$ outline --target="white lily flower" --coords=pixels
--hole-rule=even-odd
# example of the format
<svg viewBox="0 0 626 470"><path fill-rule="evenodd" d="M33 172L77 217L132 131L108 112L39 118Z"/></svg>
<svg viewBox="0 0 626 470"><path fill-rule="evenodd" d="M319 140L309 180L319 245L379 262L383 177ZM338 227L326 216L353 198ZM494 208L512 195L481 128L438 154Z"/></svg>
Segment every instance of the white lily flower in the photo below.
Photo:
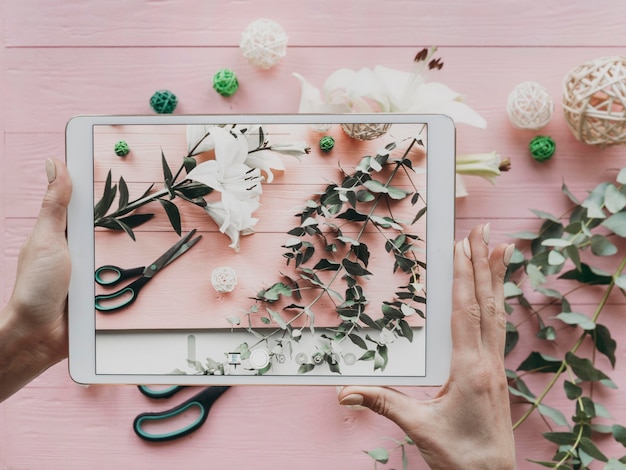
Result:
<svg viewBox="0 0 626 470"><path fill-rule="evenodd" d="M311 153L311 147L304 141L293 142L295 143L283 144L273 144L268 148L272 151L283 154L293 156L299 159L304 155Z"/></svg>
<svg viewBox="0 0 626 470"><path fill-rule="evenodd" d="M252 217L252 213L258 208L258 202L252 201L240 201L232 200L225 192L222 197L226 196L227 201L226 205L223 201L211 202L207 203L205 210L210 217L214 220L219 227L220 232L225 233L231 240L230 247L239 252L240 241L240 237L254 233L254 227L259 220Z"/></svg>
<svg viewBox="0 0 626 470"><path fill-rule="evenodd" d="M508 171L510 168L510 160L502 157L495 152L466 155L457 155L456 160L456 172L460 174L478 176L483 177L495 185L495 178L501 174L501 171Z"/></svg>
<svg viewBox="0 0 626 470"><path fill-rule="evenodd" d="M260 170L256 168L251 168L244 163L248 153L246 139L234 135L222 128L216 127L211 130L216 159L201 163L188 173L187 178L204 184L221 193L221 200L216 202L207 202L205 209L208 214L218 225L221 232L227 234L231 240L231 247L238 251L240 235L252 234L257 221L251 214L260 206L260 195L262 191Z"/></svg>
<svg viewBox="0 0 626 470"><path fill-rule="evenodd" d="M247 154L243 163L249 167L258 169L265 173L267 182L270 183L274 180L272 170L278 170L282 171L285 169L284 164L280 157L267 150L272 150L272 146L265 149L260 149L259 140L260 126L256 125L241 127L226 128L218 126L198 125L187 125L187 136L188 152L194 155L210 151L215 149L215 142L213 132L217 132L220 136L225 132L233 134L246 143L247 149ZM274 151L291 155L295 155L295 151L300 148L302 143L296 143L292 153Z"/></svg>
<svg viewBox="0 0 626 470"><path fill-rule="evenodd" d="M414 72L406 72L378 66L373 69L364 68L358 71L347 69L340 69L332 73L325 81L322 93L299 74L293 74L301 83L300 113L322 113L326 112L345 113L353 112L360 113L394 112L403 113L422 113L445 114L451 117L456 123L464 123L482 128L486 128L486 121L468 105L462 102L462 96L442 83L426 82L425 76L429 55L425 59L416 61Z"/></svg>

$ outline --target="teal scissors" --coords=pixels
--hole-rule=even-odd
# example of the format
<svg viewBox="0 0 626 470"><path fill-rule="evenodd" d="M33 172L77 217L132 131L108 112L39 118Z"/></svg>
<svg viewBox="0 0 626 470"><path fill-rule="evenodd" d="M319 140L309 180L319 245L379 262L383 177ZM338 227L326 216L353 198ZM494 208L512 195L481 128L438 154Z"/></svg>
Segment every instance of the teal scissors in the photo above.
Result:
<svg viewBox="0 0 626 470"><path fill-rule="evenodd" d="M95 281L99 284L105 286L114 286L125 280L138 276L142 276L113 293L95 296L95 308L102 312L111 312L127 307L135 301L140 291L153 277L157 273L192 247L200 240L201 236L191 239L197 230L194 229L181 239L150 265L129 269L125 269L112 265L105 265L98 268L95 272Z"/></svg>
<svg viewBox="0 0 626 470"><path fill-rule="evenodd" d="M206 420L210 409L215 402L229 387L227 386L211 386L203 389L203 390L177 406L168 410L160 412L148 412L139 414L135 419L133 423L133 429L137 436L144 440L152 442L160 442L172 440L180 438L189 434L200 428ZM196 419L191 423L173 431L170 431L159 434L149 432L143 427L147 423L164 423L180 415L193 408L199 409L200 413ZM151 389L150 387L142 385L138 387L142 394L150 398L157 399L170 398L186 387L180 386L175 386L160 390Z"/></svg>

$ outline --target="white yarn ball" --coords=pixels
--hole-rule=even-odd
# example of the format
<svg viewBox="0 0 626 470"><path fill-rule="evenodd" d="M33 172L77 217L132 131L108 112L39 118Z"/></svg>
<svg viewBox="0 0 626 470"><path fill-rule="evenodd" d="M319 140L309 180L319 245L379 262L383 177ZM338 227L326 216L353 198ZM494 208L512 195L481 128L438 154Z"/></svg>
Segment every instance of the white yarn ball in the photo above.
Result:
<svg viewBox="0 0 626 470"><path fill-rule="evenodd" d="M518 84L508 97L507 106L507 112L510 120L514 127L522 129L529 129L536 130L546 125L550 120L553 114L554 108L554 102L546 89L538 83L533 81L529 81Z"/></svg>
<svg viewBox="0 0 626 470"><path fill-rule="evenodd" d="M233 291L237 283L237 278L236 273L234 269L230 267L218 267L213 270L211 276L211 281L214 289L219 293L227 293Z"/></svg>
<svg viewBox="0 0 626 470"><path fill-rule="evenodd" d="M285 57L288 38L285 32L281 26L275 22L267 19L260 19L251 23L242 34L240 46L244 57L253 65L266 70L277 64L284 55Z"/></svg>

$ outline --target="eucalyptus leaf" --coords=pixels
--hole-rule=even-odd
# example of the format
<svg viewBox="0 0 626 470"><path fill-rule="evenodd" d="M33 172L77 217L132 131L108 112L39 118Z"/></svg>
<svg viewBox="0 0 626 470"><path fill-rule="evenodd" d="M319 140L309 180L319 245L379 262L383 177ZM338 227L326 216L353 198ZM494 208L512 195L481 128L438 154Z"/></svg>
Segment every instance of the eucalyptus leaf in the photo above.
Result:
<svg viewBox="0 0 626 470"><path fill-rule="evenodd" d="M621 237L626 237L626 212L620 212L612 215L602 222L602 226L610 230L614 233Z"/></svg>
<svg viewBox="0 0 626 470"><path fill-rule="evenodd" d="M412 219L411 225L417 222L427 211L427 207L425 206L419 210L413 220Z"/></svg>
<svg viewBox="0 0 626 470"><path fill-rule="evenodd" d="M572 432L547 432L542 435L549 441L559 445L574 445L577 440L577 436Z"/></svg>
<svg viewBox="0 0 626 470"><path fill-rule="evenodd" d="M621 275L616 278L615 279L615 285L617 286L624 291L626 291L626 274L619 274Z"/></svg>
<svg viewBox="0 0 626 470"><path fill-rule="evenodd" d="M592 330L596 328L596 324L590 320L588 316L584 314L575 312L564 312L559 314L555 318L560 320L567 324L571 325L575 325L579 326L585 330Z"/></svg>
<svg viewBox="0 0 626 470"><path fill-rule="evenodd" d="M301 364L297 372L297 374L303 374L307 373L311 371L315 368L314 364L308 363L303 363L305 364Z"/></svg>
<svg viewBox="0 0 626 470"><path fill-rule="evenodd" d="M371 275L372 273L363 267L357 262L353 262L347 259L343 259L341 263L347 273L353 276L362 276Z"/></svg>
<svg viewBox="0 0 626 470"><path fill-rule="evenodd" d="M591 238L591 250L594 255L599 256L611 256L617 253L618 250L616 246L608 240L605 236L598 234L594 234Z"/></svg>
<svg viewBox="0 0 626 470"><path fill-rule="evenodd" d="M548 263L553 266L557 266L563 264L565 261L565 257L558 251L554 250L550 250L548 258Z"/></svg>
<svg viewBox="0 0 626 470"><path fill-rule="evenodd" d="M280 328L284 330L287 329L287 324L285 320L281 317L279 313L274 310L267 307L266 306L266 311L269 313L271 318L277 323Z"/></svg>
<svg viewBox="0 0 626 470"><path fill-rule="evenodd" d="M620 170L616 178L616 181L621 184L623 185L626 184L626 167Z"/></svg>
<svg viewBox="0 0 626 470"><path fill-rule="evenodd" d="M576 205L580 205L580 201L573 195L566 185L563 181L561 189L564 194Z"/></svg>
<svg viewBox="0 0 626 470"><path fill-rule="evenodd" d="M567 426L568 422L566 418L562 412L555 408L546 405L542 403L538 405L538 410L540 414L551 419L556 425L561 426Z"/></svg>
<svg viewBox="0 0 626 470"><path fill-rule="evenodd" d="M529 356L518 366L517 370L546 373L550 373L557 372L561 369L562 361L553 357L534 351L529 354Z"/></svg>
<svg viewBox="0 0 626 470"><path fill-rule="evenodd" d="M528 276L531 283L532 288L535 289L545 283L546 278L541 271L536 265L532 264L528 264L526 267L526 272Z"/></svg>
<svg viewBox="0 0 626 470"><path fill-rule="evenodd" d="M556 223L560 223L560 219L557 217L547 212L539 210L533 209L531 209L531 213L532 212L538 217L542 219L546 219L552 221Z"/></svg>
<svg viewBox="0 0 626 470"><path fill-rule="evenodd" d="M565 358L566 362L580 380L593 382L605 380L611 380L603 372L596 368L590 360L586 358L581 358L570 352L567 352Z"/></svg>
<svg viewBox="0 0 626 470"><path fill-rule="evenodd" d="M539 237L540 236L536 233L531 231L518 231L520 232L515 232L507 235L514 238L515 238L527 240L533 240Z"/></svg>
<svg viewBox="0 0 626 470"><path fill-rule="evenodd" d="M605 207L613 214L618 212L622 210L626 205L626 196L619 191L613 184L609 184L606 186L604 198L605 202Z"/></svg>
<svg viewBox="0 0 626 470"><path fill-rule="evenodd" d="M376 448L369 451L363 451L365 452L373 459L378 462L385 464L388 462L389 458L389 453L385 448L379 447L380 448Z"/></svg>
<svg viewBox="0 0 626 470"><path fill-rule="evenodd" d="M589 438L583 437L580 441L579 446L582 450L590 456L597 460L604 462L608 462L608 459L597 447Z"/></svg>
<svg viewBox="0 0 626 470"><path fill-rule="evenodd" d="M582 388L575 384L571 382L566 380L565 382L564 380L564 387L565 393L568 399L573 400L577 399L582 396L582 392L583 392Z"/></svg>
<svg viewBox="0 0 626 470"><path fill-rule="evenodd" d="M611 336L610 330L605 326L601 324L597 324L594 331L588 331L588 333L592 338L597 350L608 358L613 368L615 367L616 358L615 354L617 346L616 341Z"/></svg>
<svg viewBox="0 0 626 470"><path fill-rule="evenodd" d="M582 283L593 285L597 284L602 285L610 284L612 280L611 276L594 269L585 263L581 263L581 270L576 269L566 272L559 277L559 279L567 279L576 280Z"/></svg>
<svg viewBox="0 0 626 470"><path fill-rule="evenodd" d="M615 440L620 443L625 447L626 447L626 427L623 426L618 424L614 424L612 427L612 433Z"/></svg>

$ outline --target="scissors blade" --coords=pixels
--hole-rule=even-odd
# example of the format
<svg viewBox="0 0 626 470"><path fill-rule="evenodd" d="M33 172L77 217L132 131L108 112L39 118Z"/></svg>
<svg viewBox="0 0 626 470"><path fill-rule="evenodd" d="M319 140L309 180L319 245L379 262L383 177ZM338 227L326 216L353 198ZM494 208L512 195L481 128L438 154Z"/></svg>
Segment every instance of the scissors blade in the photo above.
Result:
<svg viewBox="0 0 626 470"><path fill-rule="evenodd" d="M202 237L200 236L189 242L189 240L198 230L194 229L177 242L161 256L150 265L145 268L144 276L149 278L153 276L161 269L170 263L181 255L194 245Z"/></svg>

